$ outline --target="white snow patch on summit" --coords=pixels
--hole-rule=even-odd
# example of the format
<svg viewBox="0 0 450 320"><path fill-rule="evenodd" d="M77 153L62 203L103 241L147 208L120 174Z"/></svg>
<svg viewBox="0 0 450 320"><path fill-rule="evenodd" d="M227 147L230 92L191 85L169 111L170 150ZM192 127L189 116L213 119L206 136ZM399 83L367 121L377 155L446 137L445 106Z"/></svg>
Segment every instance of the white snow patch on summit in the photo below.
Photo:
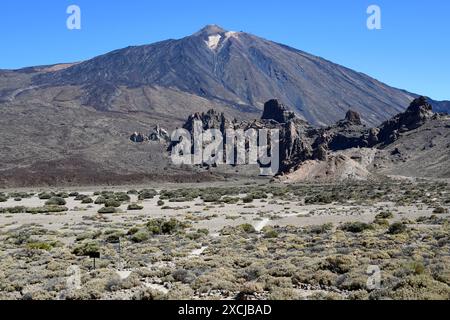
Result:
<svg viewBox="0 0 450 320"><path fill-rule="evenodd" d="M210 49L213 50L217 49L217 48L222 37L221 35L217 34L218 35L213 35L209 36L207 41L205 41L205 42Z"/></svg>
<svg viewBox="0 0 450 320"><path fill-rule="evenodd" d="M237 38L237 35L240 33L233 31L228 31L230 32L226 32L225 35L227 39L231 37L233 37Z"/></svg>

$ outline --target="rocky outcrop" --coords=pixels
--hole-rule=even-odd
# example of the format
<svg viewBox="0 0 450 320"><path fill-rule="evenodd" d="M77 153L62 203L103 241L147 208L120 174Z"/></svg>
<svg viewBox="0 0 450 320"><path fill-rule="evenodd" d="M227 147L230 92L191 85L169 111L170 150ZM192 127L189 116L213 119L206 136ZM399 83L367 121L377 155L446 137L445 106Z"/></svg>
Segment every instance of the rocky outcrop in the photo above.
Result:
<svg viewBox="0 0 450 320"><path fill-rule="evenodd" d="M385 122L378 128L379 131L376 137L378 143L386 145L395 141L405 132L416 129L424 124L429 119L435 116L432 110L432 106L427 101L426 97L419 97L413 101L405 112L400 114Z"/></svg>
<svg viewBox="0 0 450 320"><path fill-rule="evenodd" d="M149 138L150 141L159 142L170 142L170 137L167 131L163 129L158 125L150 132L148 139Z"/></svg>
<svg viewBox="0 0 450 320"><path fill-rule="evenodd" d="M190 115L188 119L182 127L192 133L193 131L195 121L200 121L203 125L203 130L214 129L219 129L223 134L226 129L230 129L235 128L233 124L235 121L228 120L223 113L216 112L216 111L212 109L204 113L197 113Z"/></svg>
<svg viewBox="0 0 450 320"><path fill-rule="evenodd" d="M289 111L288 108L275 99L265 102L263 114L261 119L264 120L271 120L275 121L279 123L286 123L290 120L294 119L295 117L295 113Z"/></svg>
<svg viewBox="0 0 450 320"><path fill-rule="evenodd" d="M142 143L146 141L147 139L144 134L143 134L140 132L135 132L130 136L130 140L135 143Z"/></svg>
<svg viewBox="0 0 450 320"><path fill-rule="evenodd" d="M359 113L352 110L349 110L346 115L344 120L350 124L355 125L362 125L362 123L361 118Z"/></svg>
<svg viewBox="0 0 450 320"><path fill-rule="evenodd" d="M289 174L302 170L298 177L312 177L305 170L305 164L317 171L317 176L321 175L319 170L325 170L324 174L327 179L335 175L341 177L365 177L369 176L364 168L371 164L375 152L396 140L402 133L420 127L430 119L438 116L433 113L431 106L423 96L412 102L408 109L404 112L387 121L377 128L367 128L357 112L349 110L344 119L332 126L324 128L314 128L298 117L285 106L281 104L276 100L270 100L265 105L262 118L251 122L245 121L230 120L222 113L211 110L205 113L197 113L190 115L183 128L193 133L195 120L201 122L203 130L218 129L225 135L227 129L241 130L256 129L278 129L280 133L280 168L278 173L282 175ZM148 140L169 142L168 133L156 126ZM135 133L131 140L135 142L146 141L142 134Z"/></svg>

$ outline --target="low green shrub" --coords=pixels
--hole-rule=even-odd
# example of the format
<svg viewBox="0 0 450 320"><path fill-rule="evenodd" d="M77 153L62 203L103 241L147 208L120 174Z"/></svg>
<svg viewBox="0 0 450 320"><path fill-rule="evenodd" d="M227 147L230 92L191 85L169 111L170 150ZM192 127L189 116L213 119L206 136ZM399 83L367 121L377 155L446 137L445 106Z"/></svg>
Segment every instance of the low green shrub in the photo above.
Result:
<svg viewBox="0 0 450 320"><path fill-rule="evenodd" d="M239 226L240 229L247 233L255 233L256 231L253 225L246 223L248 224L243 224Z"/></svg>
<svg viewBox="0 0 450 320"><path fill-rule="evenodd" d="M150 189L144 189L139 192L138 199L141 200L152 199L158 194L156 190Z"/></svg>
<svg viewBox="0 0 450 320"><path fill-rule="evenodd" d="M374 229L372 225L366 223L360 222L350 222L343 224L340 229L344 231L350 232L353 233L360 233L365 231L366 230L372 230Z"/></svg>
<svg viewBox="0 0 450 320"><path fill-rule="evenodd" d="M97 204L105 204L107 200L106 199L106 198L102 196L98 196L94 203Z"/></svg>
<svg viewBox="0 0 450 320"><path fill-rule="evenodd" d="M127 202L131 200L130 196L127 194L122 192L120 193L116 193L115 196L115 200L116 200L120 202Z"/></svg>
<svg viewBox="0 0 450 320"><path fill-rule="evenodd" d="M81 201L88 197L87 195L82 194L78 194L75 198L74 200L77 201Z"/></svg>
<svg viewBox="0 0 450 320"><path fill-rule="evenodd" d="M50 193L44 192L39 194L38 195L39 199L43 200L47 200L52 198L54 195L54 193Z"/></svg>
<svg viewBox="0 0 450 320"><path fill-rule="evenodd" d="M100 248L98 243L96 242L85 242L75 247L72 252L74 254L77 256L88 256L100 253Z"/></svg>
<svg viewBox="0 0 450 320"><path fill-rule="evenodd" d="M172 234L185 228L185 225L176 219L173 218L169 220L161 219L153 219L149 221L146 225L148 231L152 234L158 235L165 234Z"/></svg>
<svg viewBox="0 0 450 320"><path fill-rule="evenodd" d="M142 210L144 207L140 205L134 203L129 205L128 206L127 210L133 211L134 210Z"/></svg>
<svg viewBox="0 0 450 320"><path fill-rule="evenodd" d="M31 250L39 250L50 251L53 249L54 245L50 243L42 242L31 242L27 244L27 248Z"/></svg>
<svg viewBox="0 0 450 320"><path fill-rule="evenodd" d="M150 236L149 232L145 230L139 230L131 236L130 240L136 243L140 243L148 240Z"/></svg>
<svg viewBox="0 0 450 320"><path fill-rule="evenodd" d="M333 228L333 224L331 223L326 223L328 224L318 225L312 226L308 228L308 231L313 234L323 234L328 232L332 230Z"/></svg>
<svg viewBox="0 0 450 320"><path fill-rule="evenodd" d="M394 218L394 215L390 212L385 211L387 212L382 212L376 215L375 219L390 219Z"/></svg>
<svg viewBox="0 0 450 320"><path fill-rule="evenodd" d="M53 197L51 198L45 202L45 205L48 206L62 206L66 205L66 202L64 198L58 197Z"/></svg>
<svg viewBox="0 0 450 320"><path fill-rule="evenodd" d="M115 207L103 207L98 210L99 215L100 214L111 214L116 213L116 211Z"/></svg>
<svg viewBox="0 0 450 320"><path fill-rule="evenodd" d="M117 208L121 206L121 202L113 199L107 199L105 203L105 207L112 207Z"/></svg>
<svg viewBox="0 0 450 320"><path fill-rule="evenodd" d="M399 234L403 233L407 231L407 226L404 224L400 222L395 222L397 223L393 223L389 228L388 233L393 235L398 234Z"/></svg>
<svg viewBox="0 0 450 320"><path fill-rule="evenodd" d="M93 203L93 199L89 197L87 197L82 200L82 204L89 204Z"/></svg>

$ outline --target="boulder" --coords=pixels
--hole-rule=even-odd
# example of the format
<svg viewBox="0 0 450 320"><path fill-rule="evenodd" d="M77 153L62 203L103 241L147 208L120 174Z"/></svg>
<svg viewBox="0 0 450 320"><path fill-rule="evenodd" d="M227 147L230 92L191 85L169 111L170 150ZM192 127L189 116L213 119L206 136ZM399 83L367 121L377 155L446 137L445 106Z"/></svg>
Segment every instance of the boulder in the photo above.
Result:
<svg viewBox="0 0 450 320"><path fill-rule="evenodd" d="M158 125L150 132L149 136L149 140L151 141L158 142L170 142L170 137L167 131L163 129Z"/></svg>
<svg viewBox="0 0 450 320"><path fill-rule="evenodd" d="M142 142L146 141L146 137L142 133L138 132L134 132L130 137L130 140L135 143L144 143Z"/></svg>

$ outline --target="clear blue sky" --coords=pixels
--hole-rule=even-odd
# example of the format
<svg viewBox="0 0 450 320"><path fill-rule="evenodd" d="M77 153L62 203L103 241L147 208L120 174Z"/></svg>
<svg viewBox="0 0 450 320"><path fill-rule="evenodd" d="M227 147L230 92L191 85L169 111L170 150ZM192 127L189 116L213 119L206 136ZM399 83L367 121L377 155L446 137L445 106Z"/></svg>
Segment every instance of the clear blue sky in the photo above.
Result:
<svg viewBox="0 0 450 320"><path fill-rule="evenodd" d="M0 5L0 68L9 69L38 65L84 60L109 51L131 45L146 44L169 38L178 38L191 34L207 24L218 24L228 30L245 31L300 49L370 75L388 84L437 99L450 99L450 1L444 0L232 0L70 0L1 0ZM80 5L82 13L82 31L69 31L66 27L66 8L72 4ZM366 28L366 8L373 3L382 8L382 30L370 31Z"/></svg>

